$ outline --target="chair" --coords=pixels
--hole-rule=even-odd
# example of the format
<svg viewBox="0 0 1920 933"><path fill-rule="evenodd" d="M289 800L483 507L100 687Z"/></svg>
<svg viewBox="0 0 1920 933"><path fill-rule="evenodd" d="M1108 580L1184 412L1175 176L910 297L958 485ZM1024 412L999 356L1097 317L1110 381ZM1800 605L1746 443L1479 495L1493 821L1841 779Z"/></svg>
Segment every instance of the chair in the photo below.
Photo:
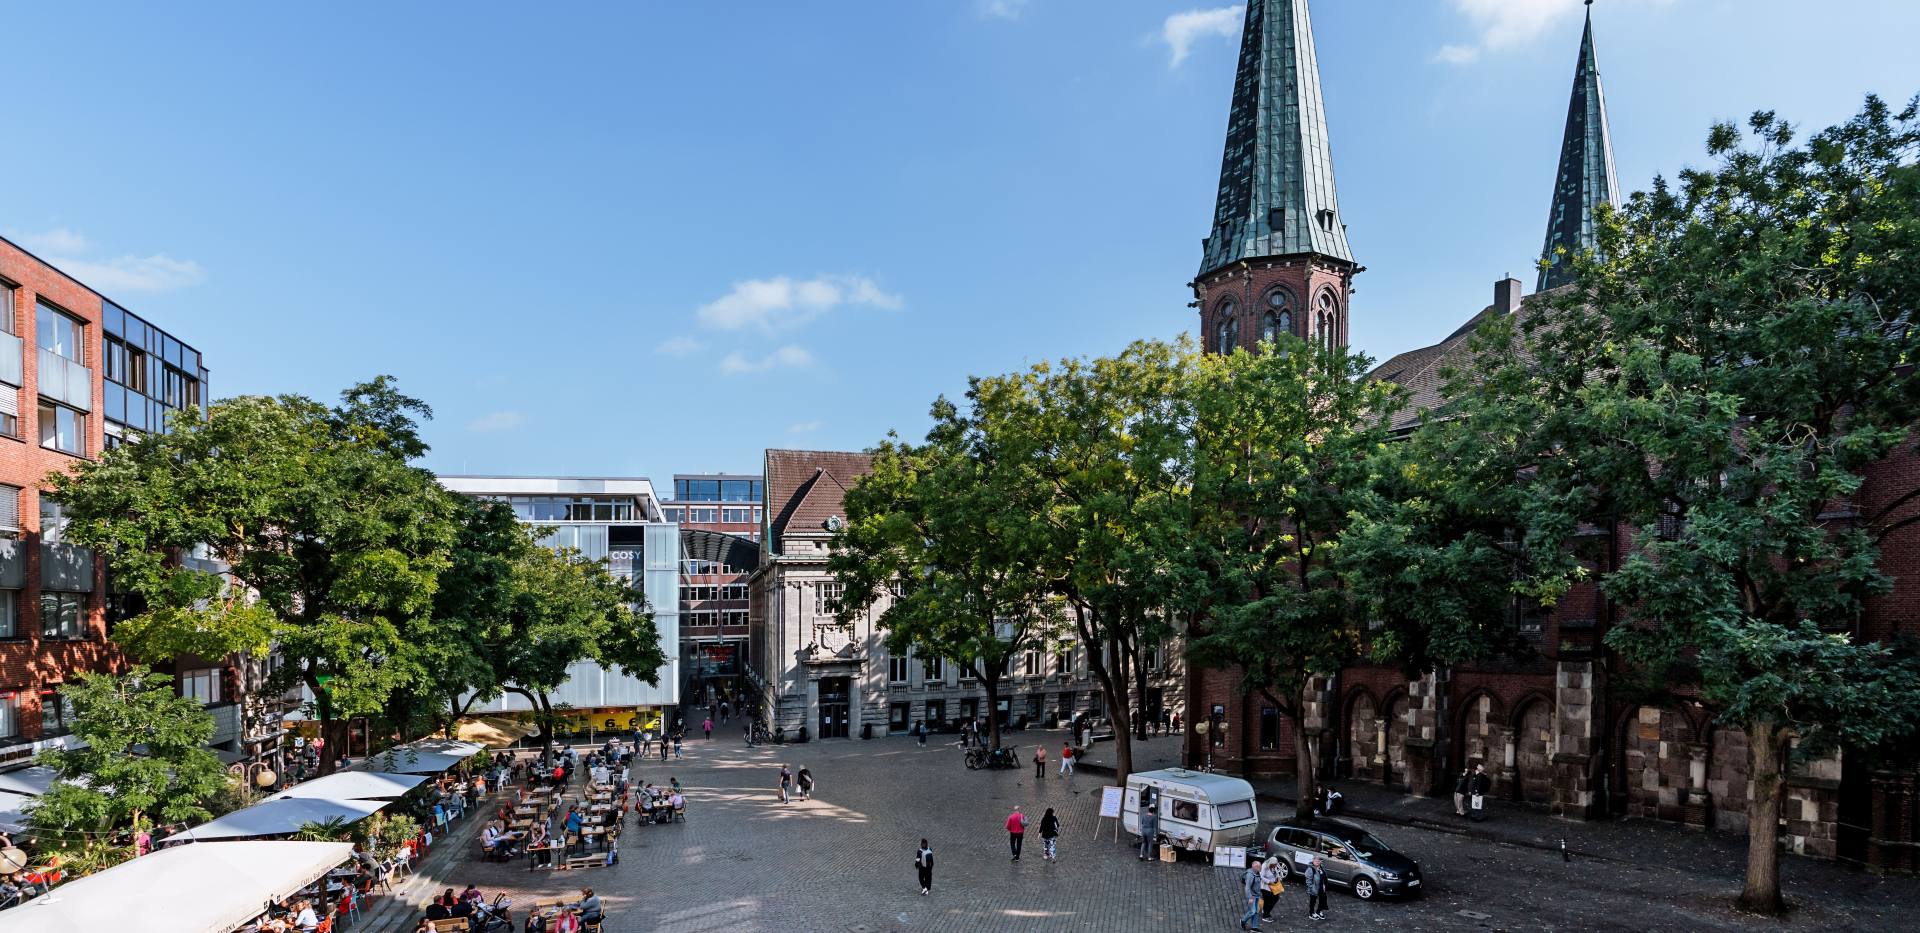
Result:
<svg viewBox="0 0 1920 933"><path fill-rule="evenodd" d="M686 819L687 809L684 801L673 808L672 818L674 822L679 822L684 823Z"/></svg>
<svg viewBox="0 0 1920 933"><path fill-rule="evenodd" d="M333 933L335 918L336 914L330 914L329 916L321 920L315 929L314 933Z"/></svg>
<svg viewBox="0 0 1920 933"><path fill-rule="evenodd" d="M359 916L358 899L355 895L355 888L350 884L345 884L334 916L343 918L346 926L352 926Z"/></svg>

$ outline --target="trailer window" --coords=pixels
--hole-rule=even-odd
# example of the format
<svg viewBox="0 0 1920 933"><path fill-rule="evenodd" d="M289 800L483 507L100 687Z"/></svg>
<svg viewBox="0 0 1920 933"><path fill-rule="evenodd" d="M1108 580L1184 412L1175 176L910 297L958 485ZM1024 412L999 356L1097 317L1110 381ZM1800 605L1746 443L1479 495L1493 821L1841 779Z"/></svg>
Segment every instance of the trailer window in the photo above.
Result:
<svg viewBox="0 0 1920 933"><path fill-rule="evenodd" d="M1172 800L1171 805L1171 815L1174 819L1197 823L1198 817L1198 806L1195 802L1183 800Z"/></svg>
<svg viewBox="0 0 1920 933"><path fill-rule="evenodd" d="M1223 824L1249 820L1254 817L1253 801L1248 800L1226 802L1218 805L1217 809L1219 822Z"/></svg>

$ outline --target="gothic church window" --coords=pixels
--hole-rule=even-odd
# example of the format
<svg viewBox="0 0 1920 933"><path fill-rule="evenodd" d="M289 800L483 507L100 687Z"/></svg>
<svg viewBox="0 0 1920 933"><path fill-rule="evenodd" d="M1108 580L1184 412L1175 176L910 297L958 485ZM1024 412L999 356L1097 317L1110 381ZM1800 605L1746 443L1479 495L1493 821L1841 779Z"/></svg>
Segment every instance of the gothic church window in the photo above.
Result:
<svg viewBox="0 0 1920 933"><path fill-rule="evenodd" d="M1214 343L1216 351L1224 355L1230 355L1239 344L1237 308L1230 299L1222 302L1218 309Z"/></svg>
<svg viewBox="0 0 1920 933"><path fill-rule="evenodd" d="M1261 341L1271 343L1277 343L1280 335L1293 333L1293 327L1288 295L1283 290L1275 289L1266 295L1267 310L1262 319Z"/></svg>

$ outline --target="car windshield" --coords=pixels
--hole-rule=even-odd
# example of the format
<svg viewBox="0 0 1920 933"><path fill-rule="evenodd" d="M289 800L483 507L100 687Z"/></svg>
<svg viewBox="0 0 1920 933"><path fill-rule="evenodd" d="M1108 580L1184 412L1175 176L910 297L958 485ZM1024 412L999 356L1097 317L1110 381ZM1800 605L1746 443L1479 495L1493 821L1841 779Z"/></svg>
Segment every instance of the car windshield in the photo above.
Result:
<svg viewBox="0 0 1920 933"><path fill-rule="evenodd" d="M1392 851L1390 847L1369 833L1362 832L1346 841L1353 850L1359 858L1369 858L1379 853Z"/></svg>

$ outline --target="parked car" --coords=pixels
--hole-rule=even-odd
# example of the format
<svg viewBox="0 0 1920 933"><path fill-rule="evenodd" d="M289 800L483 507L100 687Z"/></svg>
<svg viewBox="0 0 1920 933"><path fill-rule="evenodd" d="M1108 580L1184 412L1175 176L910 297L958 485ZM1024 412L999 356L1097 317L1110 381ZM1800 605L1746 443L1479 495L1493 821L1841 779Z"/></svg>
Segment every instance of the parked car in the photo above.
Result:
<svg viewBox="0 0 1920 933"><path fill-rule="evenodd" d="M1345 822L1322 818L1289 820L1274 828L1268 839L1268 852L1279 856L1294 877L1302 877L1313 855L1321 855L1327 882L1349 888L1355 896L1368 901L1377 896L1411 896L1420 893L1422 882L1420 868L1414 860L1395 850L1366 830Z"/></svg>

